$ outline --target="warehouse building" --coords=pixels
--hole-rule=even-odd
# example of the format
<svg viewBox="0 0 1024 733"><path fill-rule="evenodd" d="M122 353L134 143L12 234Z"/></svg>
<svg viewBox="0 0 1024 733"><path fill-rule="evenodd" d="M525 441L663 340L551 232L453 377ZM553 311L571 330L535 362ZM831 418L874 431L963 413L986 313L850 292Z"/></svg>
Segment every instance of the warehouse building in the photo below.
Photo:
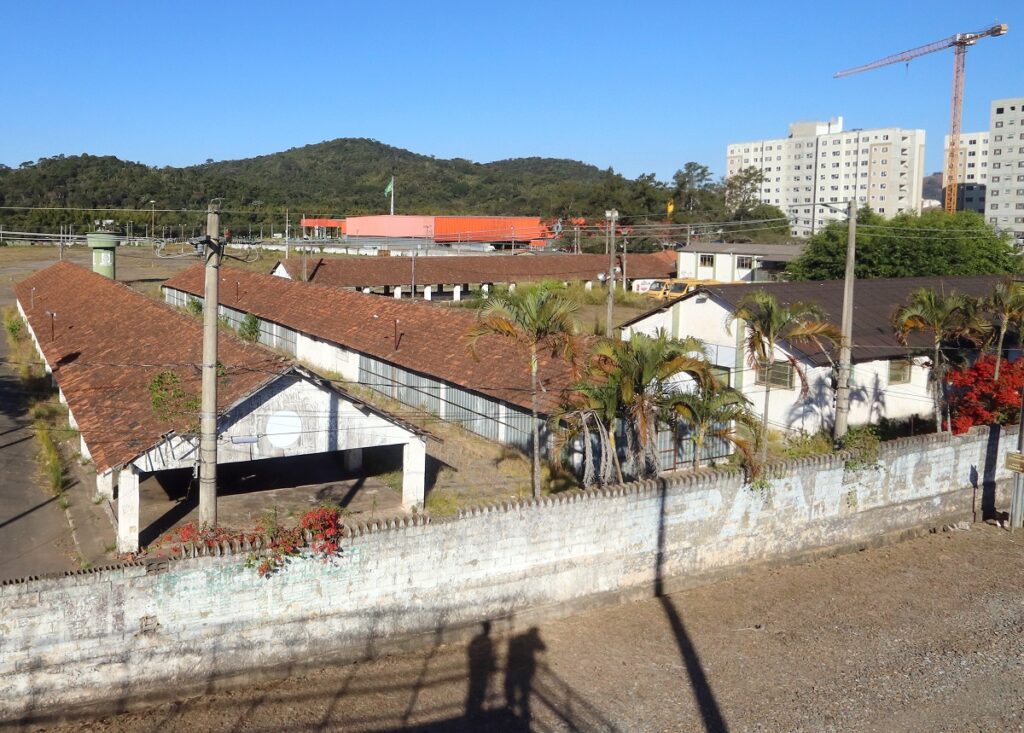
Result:
<svg viewBox="0 0 1024 733"><path fill-rule="evenodd" d="M95 465L97 495L116 503L118 548L122 552L137 551L140 541L140 478L198 465L198 404L203 325L196 319L166 307L118 283L70 263L57 263L15 285L18 307L37 349L68 408L70 425L80 431L81 456ZM363 449L399 445L403 454L402 502L408 509L421 505L424 499L426 443L422 432L282 356L222 333L218 358L224 369L218 380L218 464L256 463L299 456L339 454L348 470L360 469Z"/></svg>

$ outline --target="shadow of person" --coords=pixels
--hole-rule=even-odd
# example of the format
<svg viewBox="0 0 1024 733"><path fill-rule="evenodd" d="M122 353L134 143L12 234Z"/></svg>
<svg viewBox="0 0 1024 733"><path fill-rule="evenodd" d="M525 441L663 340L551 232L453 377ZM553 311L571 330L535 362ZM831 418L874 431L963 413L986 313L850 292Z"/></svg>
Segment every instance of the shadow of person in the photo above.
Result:
<svg viewBox="0 0 1024 733"><path fill-rule="evenodd" d="M505 678L505 688L506 706L519 720L528 731L531 720L530 699L533 681L538 665L537 655L547 649L541 638L537 627L532 627L525 633L509 639Z"/></svg>
<svg viewBox="0 0 1024 733"><path fill-rule="evenodd" d="M472 724L479 722L482 718L490 684L491 676L497 669L494 645L490 637L491 627L491 621L483 621L481 631L470 642L467 648L468 676L468 686L465 707L465 713L466 721Z"/></svg>

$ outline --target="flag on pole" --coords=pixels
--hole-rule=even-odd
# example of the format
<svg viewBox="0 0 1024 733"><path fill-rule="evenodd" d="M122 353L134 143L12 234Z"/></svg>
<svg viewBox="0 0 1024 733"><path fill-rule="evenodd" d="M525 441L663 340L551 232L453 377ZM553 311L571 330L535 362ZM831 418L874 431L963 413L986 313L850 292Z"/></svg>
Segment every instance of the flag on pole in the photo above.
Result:
<svg viewBox="0 0 1024 733"><path fill-rule="evenodd" d="M394 184L394 176L392 176L390 182L385 188L384 193L385 197L389 196L393 192Z"/></svg>

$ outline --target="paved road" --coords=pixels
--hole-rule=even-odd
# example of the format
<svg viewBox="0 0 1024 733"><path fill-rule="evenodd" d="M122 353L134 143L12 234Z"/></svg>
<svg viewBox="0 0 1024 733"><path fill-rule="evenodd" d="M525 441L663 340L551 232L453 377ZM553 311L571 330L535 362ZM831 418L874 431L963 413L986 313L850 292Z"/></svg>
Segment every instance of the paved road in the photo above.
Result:
<svg viewBox="0 0 1024 733"><path fill-rule="evenodd" d="M80 721L66 731L361 731L789 731L1004 731L1024 728L1024 535L976 524L969 530L935 534L894 546L759 573L667 597L610 608L543 625L535 633L506 637L481 632L469 647L441 646L418 654L330 668L232 692L217 693L99 721Z"/></svg>
<svg viewBox="0 0 1024 733"><path fill-rule="evenodd" d="M8 347L5 334L0 333L0 580L74 569L76 565L69 525L57 499L44 490L35 455L38 446L31 430L31 421L23 388L14 367L7 363Z"/></svg>

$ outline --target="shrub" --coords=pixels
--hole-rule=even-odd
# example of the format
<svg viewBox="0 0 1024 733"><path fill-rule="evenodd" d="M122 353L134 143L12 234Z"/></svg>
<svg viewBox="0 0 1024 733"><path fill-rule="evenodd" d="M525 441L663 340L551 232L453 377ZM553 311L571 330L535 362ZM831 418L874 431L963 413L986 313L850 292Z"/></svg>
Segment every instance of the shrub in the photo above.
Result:
<svg viewBox="0 0 1024 733"><path fill-rule="evenodd" d="M196 298L190 296L186 301L185 308L186 312L194 316L202 315L203 310L203 306L201 301Z"/></svg>
<svg viewBox="0 0 1024 733"><path fill-rule="evenodd" d="M994 379L995 356L985 355L978 359L972 366L952 371L949 375L950 392L949 396L953 433L963 433L973 426L982 425L1017 423L1020 418L1020 392L1024 382L1024 358L1011 362L1003 359L998 384Z"/></svg>
<svg viewBox="0 0 1024 733"><path fill-rule="evenodd" d="M250 313L245 316L239 328L238 334L240 338L246 341L254 343L258 341L260 334L260 322L258 317Z"/></svg>

